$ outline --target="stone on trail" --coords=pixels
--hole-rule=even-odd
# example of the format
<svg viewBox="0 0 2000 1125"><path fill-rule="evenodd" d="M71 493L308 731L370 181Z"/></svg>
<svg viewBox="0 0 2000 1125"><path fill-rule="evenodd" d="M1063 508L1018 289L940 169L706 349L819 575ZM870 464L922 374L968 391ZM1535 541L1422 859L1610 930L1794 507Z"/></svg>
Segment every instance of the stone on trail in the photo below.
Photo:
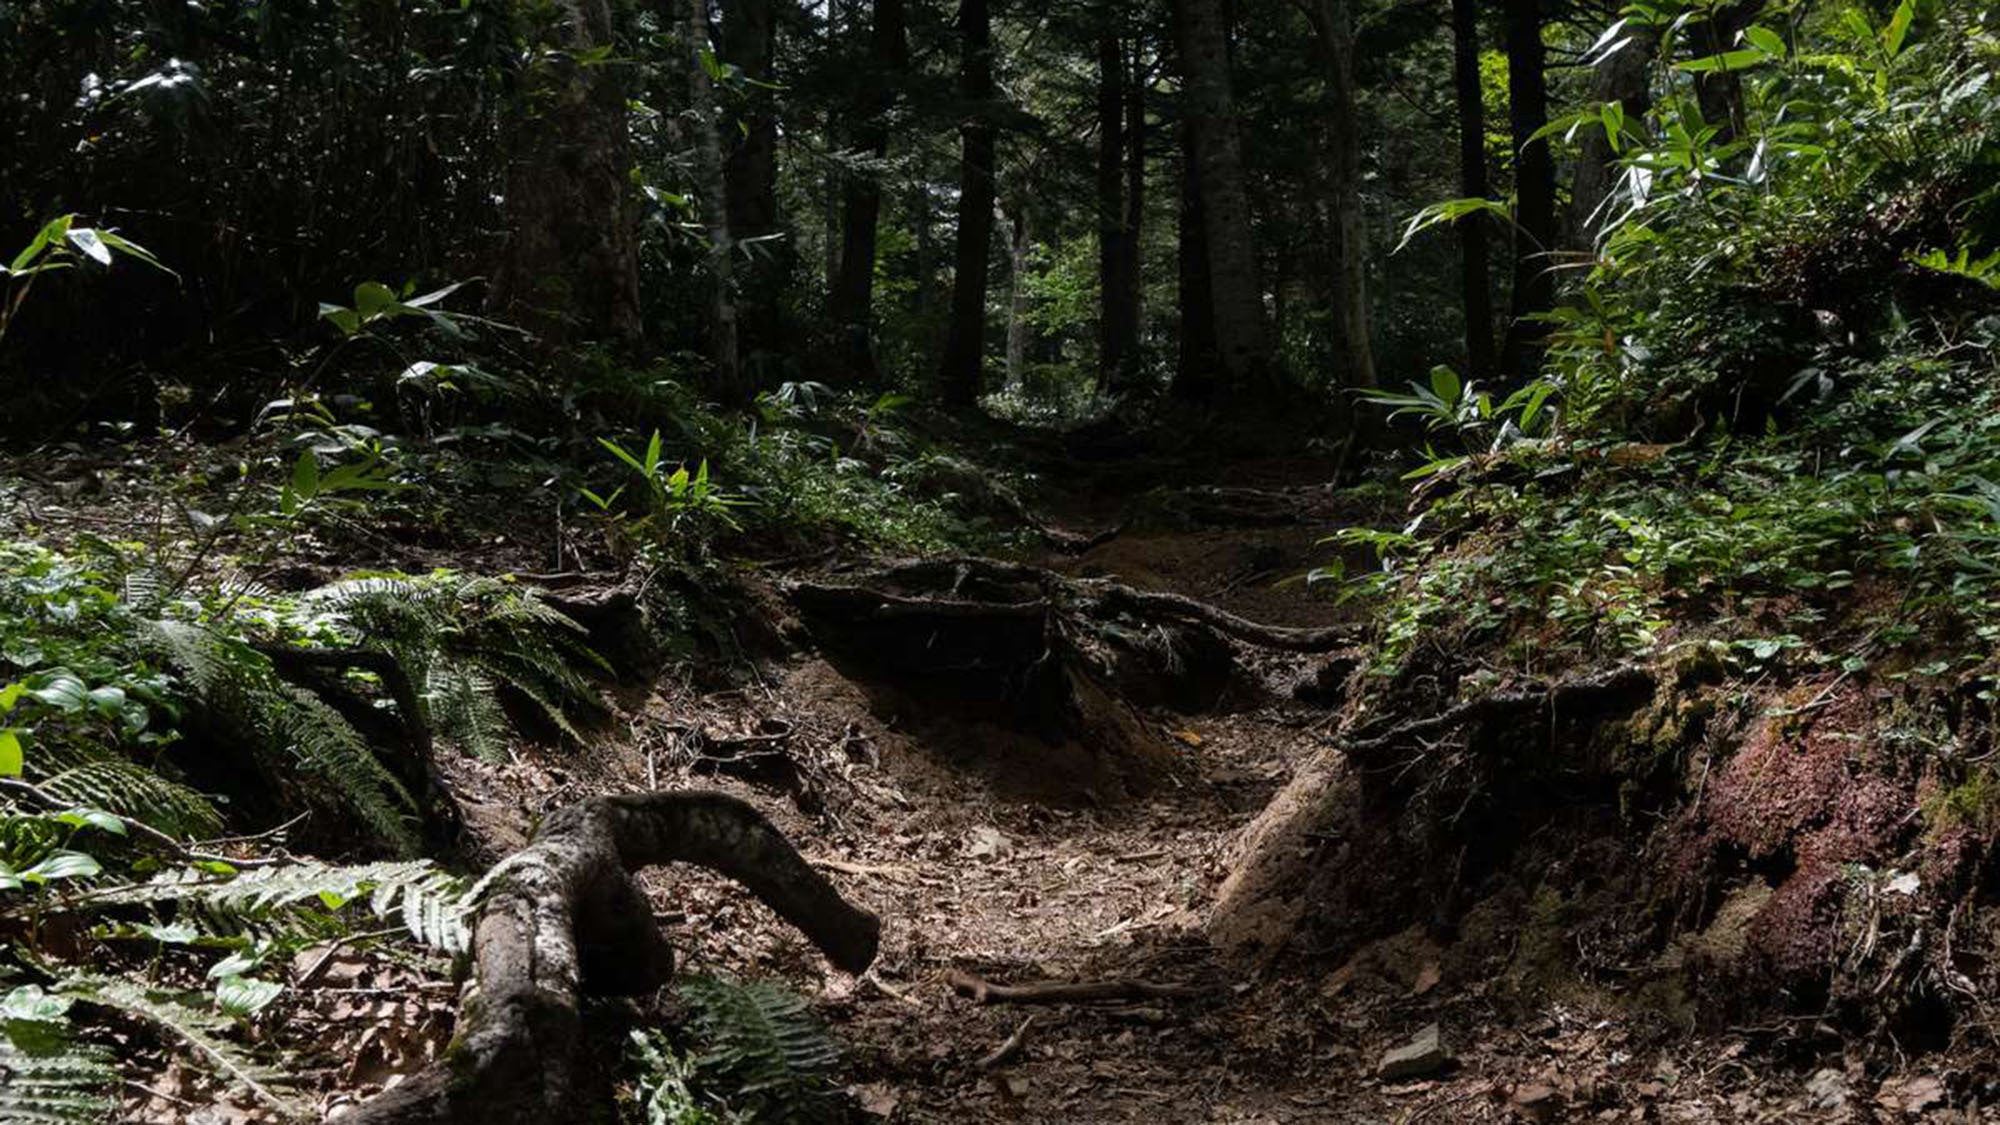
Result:
<svg viewBox="0 0 2000 1125"><path fill-rule="evenodd" d="M1421 1030L1405 1045L1389 1051L1383 1055L1377 1069L1377 1076L1384 1080L1397 1080L1430 1074L1443 1069L1451 1062L1451 1057L1442 1044L1440 1025L1432 1023Z"/></svg>

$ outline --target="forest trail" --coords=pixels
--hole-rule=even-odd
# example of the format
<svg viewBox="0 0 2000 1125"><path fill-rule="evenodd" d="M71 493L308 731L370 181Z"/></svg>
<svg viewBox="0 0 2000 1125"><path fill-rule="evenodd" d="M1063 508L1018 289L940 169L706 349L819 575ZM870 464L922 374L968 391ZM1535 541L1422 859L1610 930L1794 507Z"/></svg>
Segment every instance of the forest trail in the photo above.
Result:
<svg viewBox="0 0 2000 1125"><path fill-rule="evenodd" d="M1242 831L1322 743L1335 713L1324 701L1295 699L1291 690L1329 658L1238 649L1257 690L1234 689L1197 714L1145 713L1176 756L1157 787L1136 796L1080 790L1064 763L992 728L930 720L911 697L867 687L817 655L772 668L755 691L655 700L662 721L721 731L783 730L826 809L817 817L779 806L776 819L852 898L885 919L883 954L860 980L833 973L805 942L734 886L699 871L656 876L662 897L699 924L669 927L689 970L781 976L811 997L847 1047L849 1088L870 1119L919 1123L1037 1122L1310 1123L1603 1120L1696 1122L1852 1120L1872 1096L1892 1112L1905 1104L1901 1085L1853 1091L1836 1055L1802 1053L1786 1069L1745 1062L1746 1038L1691 1034L1607 987L1538 976L1536 934L1490 934L1459 949L1435 944L1421 927L1369 944L1337 966L1307 950L1234 963L1209 945L1202 928ZM1257 526L1129 530L1075 558L1042 560L1052 567L1202 599L1261 622L1325 625L1352 613L1291 580L1330 556L1320 541L1344 522L1324 504L1324 466L1236 469L1229 484L1295 500L1303 519ZM998 985L1141 981L1195 993L1091 1003L980 1003L966 978ZM1382 1059L1436 1024L1450 1061L1440 1069L1400 1077L1379 1073ZM1067 530L1090 534L1128 516L1118 498L1075 496L1052 517Z"/></svg>

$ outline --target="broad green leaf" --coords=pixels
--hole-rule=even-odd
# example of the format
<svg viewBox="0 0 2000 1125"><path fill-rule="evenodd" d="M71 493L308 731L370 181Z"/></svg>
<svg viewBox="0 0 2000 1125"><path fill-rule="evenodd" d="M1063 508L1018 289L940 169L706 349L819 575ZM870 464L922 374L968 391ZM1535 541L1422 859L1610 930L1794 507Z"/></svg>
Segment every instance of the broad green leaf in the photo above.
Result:
<svg viewBox="0 0 2000 1125"><path fill-rule="evenodd" d="M7 685L4 689L0 689L0 715L7 714L13 710L22 694L27 690L24 684L17 682Z"/></svg>
<svg viewBox="0 0 2000 1125"><path fill-rule="evenodd" d="M60 669L47 674L43 686L30 690L29 694L43 703L66 713L72 713L83 709L87 702L87 689L83 682L67 670Z"/></svg>
<svg viewBox="0 0 2000 1125"><path fill-rule="evenodd" d="M415 308L425 308L440 301L470 282L460 281L403 302L404 307Z"/></svg>
<svg viewBox="0 0 2000 1125"><path fill-rule="evenodd" d="M15 258L11 264L10 271L17 273L24 271L50 244L64 238L75 216L73 214L60 216L46 225Z"/></svg>
<svg viewBox="0 0 2000 1125"><path fill-rule="evenodd" d="M1446 406L1456 406L1460 400L1463 390L1462 382L1457 374L1448 366L1439 365L1433 367L1430 372L1430 383L1432 391Z"/></svg>
<svg viewBox="0 0 2000 1125"><path fill-rule="evenodd" d="M45 882L60 879L100 874L103 868L94 857L80 852L64 850L55 853L21 873L22 878L29 882Z"/></svg>
<svg viewBox="0 0 2000 1125"><path fill-rule="evenodd" d="M1783 38L1775 32L1762 26L1753 26L1745 30L1745 39L1759 50L1776 59L1786 58L1788 51Z"/></svg>
<svg viewBox="0 0 2000 1125"><path fill-rule="evenodd" d="M53 818L59 822L75 827L89 826L121 836L128 834L125 821L119 817L103 810L84 806L79 806L56 814Z"/></svg>
<svg viewBox="0 0 2000 1125"><path fill-rule="evenodd" d="M358 284L354 291L354 309L363 323L374 320L396 308L399 303L393 290L381 283L372 281Z"/></svg>
<svg viewBox="0 0 2000 1125"><path fill-rule="evenodd" d="M1883 34L1885 51L1890 58L1894 58L1901 53L1915 13L1914 0L1901 0Z"/></svg>
<svg viewBox="0 0 2000 1125"><path fill-rule="evenodd" d="M111 252L96 230L89 228L71 228L66 233L67 240L88 257L107 267L111 264Z"/></svg>
<svg viewBox="0 0 2000 1125"><path fill-rule="evenodd" d="M158 260L152 252L141 246L126 239L112 231L97 230L97 237L111 249L137 259L178 279L178 274Z"/></svg>
<svg viewBox="0 0 2000 1125"><path fill-rule="evenodd" d="M361 323L358 314L350 308L322 302L319 307L319 317L330 322L345 335L352 336L360 331Z"/></svg>
<svg viewBox="0 0 2000 1125"><path fill-rule="evenodd" d="M47 993L37 985L25 985L15 989L0 1001L0 1019L51 1022L61 1021L74 1002L72 997Z"/></svg>
<svg viewBox="0 0 2000 1125"><path fill-rule="evenodd" d="M218 981L215 988L216 1004L223 1012L237 1018L246 1018L255 1014L283 993L285 987L279 983L248 977L231 975Z"/></svg>
<svg viewBox="0 0 2000 1125"><path fill-rule="evenodd" d="M1743 71L1769 61L1769 57L1762 50L1740 49L1675 64L1677 69L1692 73L1701 73L1721 71Z"/></svg>
<svg viewBox="0 0 2000 1125"><path fill-rule="evenodd" d="M295 463L290 485L291 491L301 500L308 500L317 495L319 488L319 469L315 455L310 448L301 450L299 457Z"/></svg>

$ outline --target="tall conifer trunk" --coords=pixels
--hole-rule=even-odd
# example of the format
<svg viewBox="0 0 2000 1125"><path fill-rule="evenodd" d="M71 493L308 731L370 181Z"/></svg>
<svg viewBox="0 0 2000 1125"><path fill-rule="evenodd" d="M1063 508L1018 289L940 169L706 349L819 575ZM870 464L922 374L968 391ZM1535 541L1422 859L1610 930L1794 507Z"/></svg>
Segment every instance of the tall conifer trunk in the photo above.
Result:
<svg viewBox="0 0 2000 1125"><path fill-rule="evenodd" d="M945 402L961 406L973 404L981 390L987 320L986 309L995 199L995 128L984 111L993 94L989 0L961 0L959 11L960 56L960 94L967 107L961 128L960 193L958 207L952 306L946 343L940 367L940 381Z"/></svg>

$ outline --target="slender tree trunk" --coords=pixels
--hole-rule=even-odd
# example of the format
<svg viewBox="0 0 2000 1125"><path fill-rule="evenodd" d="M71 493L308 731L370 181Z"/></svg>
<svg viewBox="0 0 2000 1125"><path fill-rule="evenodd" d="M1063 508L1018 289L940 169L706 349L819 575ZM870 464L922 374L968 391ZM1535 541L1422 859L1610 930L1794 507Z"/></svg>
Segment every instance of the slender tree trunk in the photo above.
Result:
<svg viewBox="0 0 2000 1125"><path fill-rule="evenodd" d="M1125 100L1127 157L1124 231L1127 236L1120 241L1121 259L1119 275L1125 289L1119 304L1120 315L1129 326L1129 338L1124 346L1122 375L1135 385L1141 375L1144 310L1142 256L1146 193L1146 147L1147 137L1146 104L1147 80L1141 40L1136 34L1131 41L1130 84Z"/></svg>
<svg viewBox="0 0 2000 1125"><path fill-rule="evenodd" d="M1174 396L1189 401L1207 401L1214 397L1221 367L1217 344L1207 242L1207 227L1190 123L1183 119L1181 134L1181 201L1178 229L1178 302L1181 325L1177 366L1172 388Z"/></svg>
<svg viewBox="0 0 2000 1125"><path fill-rule="evenodd" d="M629 187L631 162L624 87L619 67L582 67L564 55L534 63L523 76L522 108L506 122L507 157L503 208L509 236L495 271L488 303L497 316L532 330L549 346L594 338L634 346L643 334L639 306L637 245ZM578 52L613 43L613 20L608 0L559 0L551 47Z"/></svg>
<svg viewBox="0 0 2000 1125"><path fill-rule="evenodd" d="M733 241L726 202L727 196L721 143L715 120L716 98L702 54L709 44L707 0L685 0L690 61L691 104L696 116L696 153L700 208L709 238L709 260L712 285L710 358L714 368L712 382L717 395L733 403L748 397L740 362L736 306L733 294Z"/></svg>
<svg viewBox="0 0 2000 1125"><path fill-rule="evenodd" d="M842 207L842 239L838 273L829 290L829 315L839 337L837 351L844 366L855 375L875 372L870 341L873 328L873 292L882 191L877 173L847 176ZM896 83L908 67L905 0L875 0L871 37L870 68L854 107L859 116L855 147L862 155L877 161L886 157L889 145L889 114L896 101Z"/></svg>
<svg viewBox="0 0 2000 1125"><path fill-rule="evenodd" d="M1032 247L1032 235L1028 207L1018 205L1003 216L1009 247L1009 291L1005 368L1006 387L1017 388L1024 382L1032 331L1029 320L1030 298L1026 283Z"/></svg>
<svg viewBox="0 0 2000 1125"><path fill-rule="evenodd" d="M1129 118L1139 117L1124 104L1130 93L1122 44L1116 33L1108 29L1098 40L1098 127L1097 198L1100 278L1099 387L1106 390L1122 389L1132 384L1138 348L1137 218L1127 200Z"/></svg>
<svg viewBox="0 0 2000 1125"><path fill-rule="evenodd" d="M1604 128L1588 124L1580 133L1580 145L1564 244L1571 249L1592 251L1613 210L1607 206L1617 174L1618 156ZM1593 69L1590 97L1592 103L1620 103L1628 120L1637 123L1650 108L1650 69L1658 43L1649 33L1635 32L1631 40L1615 51L1597 61Z"/></svg>
<svg viewBox="0 0 2000 1125"><path fill-rule="evenodd" d="M1204 222L1215 339L1221 365L1234 390L1260 396L1274 389L1271 355L1240 141L1235 125L1227 26L1222 0L1175 0L1174 11L1188 122L1191 129Z"/></svg>
<svg viewBox="0 0 2000 1125"><path fill-rule="evenodd" d="M1542 39L1542 19L1538 0L1506 0L1506 44L1509 66L1509 113L1516 168L1516 220L1512 314L1505 355L1506 374L1516 383L1528 380L1537 370L1546 329L1529 318L1554 307L1555 284L1549 255L1556 245L1555 178L1552 155L1546 139L1529 140L1547 121L1546 52Z"/></svg>
<svg viewBox="0 0 2000 1125"><path fill-rule="evenodd" d="M722 6L721 62L736 66L749 81L745 85L745 102L736 120L724 123L725 134L734 139L725 163L728 219L734 241L758 240L743 270L740 323L752 353L772 354L783 346L779 336L782 292L796 253L793 246L772 236L780 234L777 194L777 122L767 85L773 81L776 35L773 0L730 0Z"/></svg>
<svg viewBox="0 0 2000 1125"><path fill-rule="evenodd" d="M989 0L961 0L958 19L961 40L960 93L967 106L967 116L961 126L961 168L951 317L939 374L945 402L964 407L973 404L981 390L986 326L986 306L995 199L995 128L983 111L994 94Z"/></svg>
<svg viewBox="0 0 2000 1125"><path fill-rule="evenodd" d="M1452 0L1454 43L1454 83L1457 108L1461 197L1487 199L1490 189L1487 171L1483 93L1478 61L1479 49L1476 0ZM1488 226L1484 216L1476 215L1457 223L1461 258L1461 288L1469 378L1491 380L1496 370L1494 326L1488 243Z"/></svg>
<svg viewBox="0 0 2000 1125"><path fill-rule="evenodd" d="M1326 98L1332 144L1322 156L1328 166L1327 193L1333 208L1333 230L1335 235L1334 310L1338 326L1346 386L1371 389L1378 384L1372 350L1364 215L1360 195L1360 143L1353 76L1353 26L1348 0L1311 0L1307 10L1318 40L1327 77Z"/></svg>
<svg viewBox="0 0 2000 1125"><path fill-rule="evenodd" d="M1740 73L1732 71L1712 71L1695 74L1695 82L1698 102L1705 122L1719 130L1710 143L1715 146L1727 144L1739 135L1745 123L1745 108ZM1717 55L1733 48L1737 36L1758 19L1768 0L1740 0L1716 10L1712 18L1691 24L1688 33L1688 48L1695 58Z"/></svg>

